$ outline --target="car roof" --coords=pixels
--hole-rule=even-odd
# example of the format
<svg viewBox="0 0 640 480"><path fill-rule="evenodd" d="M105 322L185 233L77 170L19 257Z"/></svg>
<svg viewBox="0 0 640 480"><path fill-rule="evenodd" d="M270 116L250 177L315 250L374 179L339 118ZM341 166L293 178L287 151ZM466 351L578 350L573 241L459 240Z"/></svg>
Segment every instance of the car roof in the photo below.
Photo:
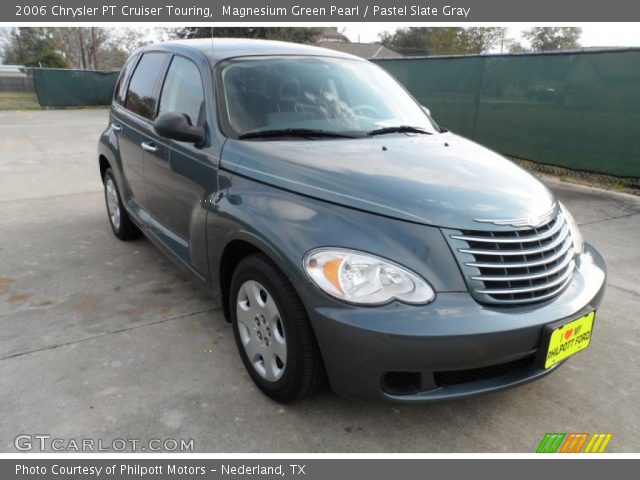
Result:
<svg viewBox="0 0 640 480"><path fill-rule="evenodd" d="M143 50L166 47L170 50L198 50L207 56L212 64L229 58L242 56L265 55L292 55L321 56L350 59L363 60L362 58L341 52L309 45L278 41L236 38L204 38L198 39L175 40L146 46Z"/></svg>

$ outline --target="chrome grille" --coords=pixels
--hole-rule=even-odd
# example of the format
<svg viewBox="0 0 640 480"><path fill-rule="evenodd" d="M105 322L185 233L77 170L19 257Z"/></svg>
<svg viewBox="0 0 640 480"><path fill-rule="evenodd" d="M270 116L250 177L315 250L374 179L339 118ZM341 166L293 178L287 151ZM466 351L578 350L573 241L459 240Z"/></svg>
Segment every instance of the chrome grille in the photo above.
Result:
<svg viewBox="0 0 640 480"><path fill-rule="evenodd" d="M447 230L446 234L459 261L471 291L475 298L482 303L511 305L538 302L552 298L564 290L570 282L575 268L574 251L569 227L560 211L555 218L543 225L536 228L522 228L496 231L464 230L459 231Z"/></svg>

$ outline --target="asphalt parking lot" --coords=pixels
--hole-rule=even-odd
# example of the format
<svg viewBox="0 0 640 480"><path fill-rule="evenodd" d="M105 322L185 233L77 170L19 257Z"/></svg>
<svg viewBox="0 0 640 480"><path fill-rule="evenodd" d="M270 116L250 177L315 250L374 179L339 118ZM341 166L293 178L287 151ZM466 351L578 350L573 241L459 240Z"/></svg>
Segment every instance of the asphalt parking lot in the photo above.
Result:
<svg viewBox="0 0 640 480"><path fill-rule="evenodd" d="M551 181L547 182L580 222L584 237L604 254L609 269L608 290L597 316L593 344L552 375L517 389L462 401L416 406L363 403L344 399L325 391L305 403L284 407L269 400L254 387L237 354L230 327L212 301L145 239L123 244L112 235L107 219L95 152L97 136L107 123L107 110L72 110L64 111L0 112L0 452L15 452L14 439L18 434L47 434L66 439L94 438L108 443L117 438L148 440L152 438L194 439L195 452L534 452L545 432L613 432L608 452L640 452L640 321L640 198Z"/></svg>

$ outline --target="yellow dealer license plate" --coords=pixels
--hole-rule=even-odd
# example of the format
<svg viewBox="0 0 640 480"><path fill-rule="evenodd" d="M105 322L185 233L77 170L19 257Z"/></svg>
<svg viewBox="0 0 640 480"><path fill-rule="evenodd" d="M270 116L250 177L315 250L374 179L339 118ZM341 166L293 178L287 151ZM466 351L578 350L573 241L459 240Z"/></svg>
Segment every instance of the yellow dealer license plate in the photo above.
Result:
<svg viewBox="0 0 640 480"><path fill-rule="evenodd" d="M550 334L544 369L549 368L561 361L585 349L589 346L595 317L595 311L593 311L577 319L553 329Z"/></svg>

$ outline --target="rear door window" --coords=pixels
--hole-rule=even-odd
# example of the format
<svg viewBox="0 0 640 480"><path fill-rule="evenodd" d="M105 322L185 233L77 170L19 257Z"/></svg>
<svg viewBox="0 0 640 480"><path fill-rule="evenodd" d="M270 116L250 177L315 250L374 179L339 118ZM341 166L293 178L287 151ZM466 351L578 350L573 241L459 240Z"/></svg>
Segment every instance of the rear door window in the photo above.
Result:
<svg viewBox="0 0 640 480"><path fill-rule="evenodd" d="M131 79L126 97L125 108L145 118L152 120L155 118L157 100L156 96L156 88L164 70L168 55L164 53L156 52L151 52L143 55L136 68Z"/></svg>
<svg viewBox="0 0 640 480"><path fill-rule="evenodd" d="M160 100L159 114L167 112L178 112L187 114L194 125L198 123L200 113L204 100L204 92L202 79L198 68L194 62L176 55L173 59L165 80Z"/></svg>

